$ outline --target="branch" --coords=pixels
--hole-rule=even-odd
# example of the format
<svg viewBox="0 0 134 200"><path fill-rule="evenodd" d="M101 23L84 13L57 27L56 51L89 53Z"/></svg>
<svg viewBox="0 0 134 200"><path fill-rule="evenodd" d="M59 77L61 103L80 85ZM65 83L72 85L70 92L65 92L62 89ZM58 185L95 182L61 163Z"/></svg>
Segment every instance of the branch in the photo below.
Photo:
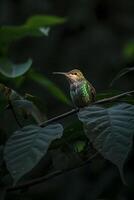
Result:
<svg viewBox="0 0 134 200"><path fill-rule="evenodd" d="M128 95L130 95L134 93L134 90L133 90L131 91L130 91L123 93L120 94L112 97L106 98L105 98L101 100L96 101L94 104L100 104L107 103L111 102L116 101L116 100Z"/></svg>
<svg viewBox="0 0 134 200"><path fill-rule="evenodd" d="M78 112L79 112L79 108L74 108L76 109L73 109L70 111L55 117L50 119L46 121L41 123L40 126L43 127L53 122L57 121L61 119L63 119ZM134 93L134 89L133 91L130 91L123 93L120 94L112 97L102 99L102 100L95 101L95 102L90 105L102 104L111 102L116 101L116 100L121 98L127 95L133 94Z"/></svg>
<svg viewBox="0 0 134 200"><path fill-rule="evenodd" d="M43 127L49 124L58 120L63 119L78 112L80 110L77 108L73 109L72 110L67 112L55 117L50 119L46 121L41 123L40 126L41 127Z"/></svg>
<svg viewBox="0 0 134 200"><path fill-rule="evenodd" d="M79 169L88 164L97 156L100 154L97 152L93 155L89 158L89 159L82 163L78 166L77 166L70 168L62 170L58 170L51 173L47 175L43 176L39 178L36 178L32 180L27 182L14 187L10 187L6 189L7 192L16 191L22 189L28 188L34 185L36 185L44 182L58 176L68 173L75 170Z"/></svg>

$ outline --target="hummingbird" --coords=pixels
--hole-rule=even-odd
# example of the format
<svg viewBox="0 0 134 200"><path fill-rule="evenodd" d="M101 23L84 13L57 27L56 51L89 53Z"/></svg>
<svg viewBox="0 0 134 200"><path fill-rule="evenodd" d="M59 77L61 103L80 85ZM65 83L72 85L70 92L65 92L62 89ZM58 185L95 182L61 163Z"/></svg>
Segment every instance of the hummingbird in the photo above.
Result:
<svg viewBox="0 0 134 200"><path fill-rule="evenodd" d="M95 101L96 92L95 89L90 82L86 79L81 71L77 69L74 69L68 72L53 72L53 74L57 74L64 75L67 79L69 83L70 87L70 94L72 101L75 106L75 107L80 108L90 105L91 103Z"/></svg>

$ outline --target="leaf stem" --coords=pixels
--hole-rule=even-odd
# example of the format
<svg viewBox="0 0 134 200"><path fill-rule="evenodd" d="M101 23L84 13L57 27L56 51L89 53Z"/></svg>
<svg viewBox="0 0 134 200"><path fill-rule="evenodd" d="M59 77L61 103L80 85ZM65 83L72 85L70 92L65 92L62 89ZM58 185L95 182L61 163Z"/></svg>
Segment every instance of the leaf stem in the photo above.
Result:
<svg viewBox="0 0 134 200"><path fill-rule="evenodd" d="M80 110L77 108L73 109L72 110L62 114L58 116L52 118L46 121L41 123L40 126L43 127L51 123L61 119L65 118L78 112Z"/></svg>

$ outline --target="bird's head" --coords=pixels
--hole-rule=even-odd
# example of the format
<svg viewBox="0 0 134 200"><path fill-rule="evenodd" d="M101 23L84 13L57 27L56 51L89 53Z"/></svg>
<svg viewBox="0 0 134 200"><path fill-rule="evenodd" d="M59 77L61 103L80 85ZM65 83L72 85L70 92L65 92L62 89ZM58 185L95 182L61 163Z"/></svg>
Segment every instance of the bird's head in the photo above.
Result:
<svg viewBox="0 0 134 200"><path fill-rule="evenodd" d="M74 69L68 72L53 72L53 74L59 74L63 75L67 78L70 83L72 83L84 80L85 79L84 76L81 71L77 69Z"/></svg>

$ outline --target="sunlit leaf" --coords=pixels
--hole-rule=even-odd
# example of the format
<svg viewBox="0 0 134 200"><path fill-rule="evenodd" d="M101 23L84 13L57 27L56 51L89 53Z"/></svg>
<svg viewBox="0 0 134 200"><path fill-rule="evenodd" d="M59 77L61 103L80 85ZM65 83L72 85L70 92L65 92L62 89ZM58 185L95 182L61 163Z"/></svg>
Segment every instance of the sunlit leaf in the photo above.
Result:
<svg viewBox="0 0 134 200"><path fill-rule="evenodd" d="M46 153L51 142L56 139L61 138L63 133L63 129L61 125L59 124L53 124L42 128L38 126L32 125L27 126L15 132L8 140L5 147L4 154L4 158L6 162L7 167L14 180L15 183L24 175L34 168L40 160Z"/></svg>
<svg viewBox="0 0 134 200"><path fill-rule="evenodd" d="M123 169L124 164L132 147L134 131L134 106L129 104L123 103L109 108L104 108L96 106L93 106L87 107L80 111L78 115L80 120L84 123L84 127L86 135L93 144L96 149L101 153L103 157L109 160L116 165L119 169L122 179L124 182Z"/></svg>
<svg viewBox="0 0 134 200"><path fill-rule="evenodd" d="M46 36L48 36L50 31L50 27L45 28L43 27L39 28L39 29L41 32L42 33Z"/></svg>
<svg viewBox="0 0 134 200"><path fill-rule="evenodd" d="M58 99L64 103L69 104L70 104L70 102L64 93L65 92L63 92L52 82L43 75L39 73L32 71L29 73L29 78L41 85L47 89L48 89L49 92Z"/></svg>
<svg viewBox="0 0 134 200"><path fill-rule="evenodd" d="M26 73L30 68L32 64L32 60L30 58L27 62L20 64L15 64L11 62L11 61L6 58L1 58L0 61L0 73L1 73L5 76L9 78L14 78L22 75Z"/></svg>

